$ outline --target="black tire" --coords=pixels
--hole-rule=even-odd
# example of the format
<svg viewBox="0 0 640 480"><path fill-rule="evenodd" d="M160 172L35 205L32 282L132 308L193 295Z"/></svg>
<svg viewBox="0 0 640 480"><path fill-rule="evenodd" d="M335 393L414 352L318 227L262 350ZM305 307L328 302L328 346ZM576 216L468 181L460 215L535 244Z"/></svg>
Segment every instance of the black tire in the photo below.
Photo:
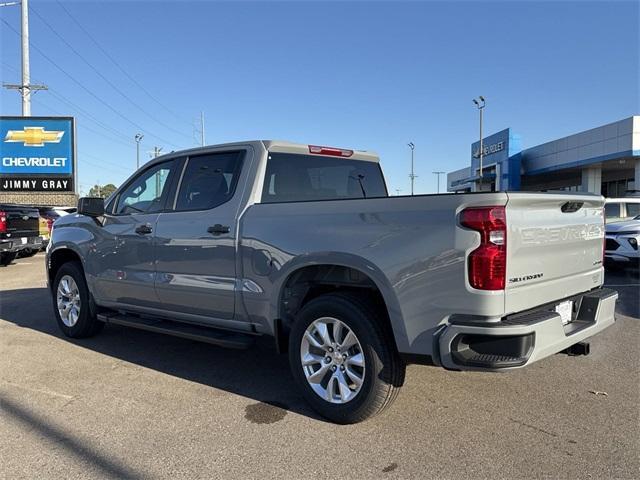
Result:
<svg viewBox="0 0 640 480"><path fill-rule="evenodd" d="M343 424L350 424L363 421L383 411L394 401L404 381L405 365L397 352L390 327L366 299L352 294L333 293L320 296L307 303L298 313L292 326L289 339L289 360L293 376L305 398L320 415L336 423ZM364 379L359 391L354 398L344 403L332 403L322 398L311 388L304 373L301 358L302 338L312 322L322 317L332 317L341 321L351 329L360 342L365 361Z"/></svg>
<svg viewBox="0 0 640 480"><path fill-rule="evenodd" d="M11 264L15 259L17 255L17 252L3 252L1 253L0 254L0 266L4 266L5 267Z"/></svg>
<svg viewBox="0 0 640 480"><path fill-rule="evenodd" d="M65 336L72 338L85 338L90 337L100 332L104 326L104 322L97 320L96 315L96 309L90 296L81 264L78 262L69 262L62 265L57 272L53 283L52 290L53 307L57 322L59 327ZM59 283L64 276L68 276L72 277L77 286L80 298L80 310L77 321L73 326L69 326L64 323L59 312L57 302L57 295Z"/></svg>
<svg viewBox="0 0 640 480"><path fill-rule="evenodd" d="M22 250L19 253L19 257L22 258L26 258L34 256L38 253L39 249L27 248Z"/></svg>

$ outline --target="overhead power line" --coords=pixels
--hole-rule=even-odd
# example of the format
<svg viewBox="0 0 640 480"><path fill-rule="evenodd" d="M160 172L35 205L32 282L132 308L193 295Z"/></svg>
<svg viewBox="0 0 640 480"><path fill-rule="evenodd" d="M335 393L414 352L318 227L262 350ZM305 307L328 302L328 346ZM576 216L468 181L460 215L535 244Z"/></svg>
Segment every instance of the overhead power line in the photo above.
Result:
<svg viewBox="0 0 640 480"><path fill-rule="evenodd" d="M46 91L56 99L61 102L78 111L80 116L100 127L101 130L92 129L84 124L80 124L80 126L110 141L114 141L126 147L131 147L133 142L127 134L119 131L101 121L87 111L64 96L56 90L50 88ZM62 112L52 107L39 99L33 99L33 102L40 105L57 114L63 116L69 115L69 112ZM14 67L4 62L1 62L4 67L19 74L19 71ZM110 135L111 137L107 136L106 134Z"/></svg>
<svg viewBox="0 0 640 480"><path fill-rule="evenodd" d="M35 49L38 53L62 73L71 80L83 90L118 116L146 134L174 147L179 148L176 144L169 142L165 139L150 132L146 129L131 120L102 99L65 70L47 55L36 45L32 41L31 47ZM19 32L9 23L4 19L0 19L5 25L17 35L20 36Z"/></svg>
<svg viewBox="0 0 640 480"><path fill-rule="evenodd" d="M153 120L167 129L185 137L190 138L190 136L157 119L157 117L148 112L128 95L119 88L103 74L90 62L70 43L34 9L30 6L29 10L38 17L39 20L47 26L54 34L58 38L95 73L110 86L124 98L139 110Z"/></svg>
<svg viewBox="0 0 640 480"><path fill-rule="evenodd" d="M59 0L56 0L58 4L61 8L69 17L84 33L93 43L126 77L149 97L153 101L178 120L184 123L189 123L180 116L166 106L152 94L129 73L126 69L122 67L108 51L102 47L98 41L91 34L69 11Z"/></svg>

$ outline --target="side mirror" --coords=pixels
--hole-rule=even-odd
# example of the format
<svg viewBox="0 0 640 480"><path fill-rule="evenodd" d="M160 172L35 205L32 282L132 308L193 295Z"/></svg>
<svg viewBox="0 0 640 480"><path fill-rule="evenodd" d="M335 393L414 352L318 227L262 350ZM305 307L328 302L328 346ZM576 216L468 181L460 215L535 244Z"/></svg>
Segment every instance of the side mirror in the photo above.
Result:
<svg viewBox="0 0 640 480"><path fill-rule="evenodd" d="M89 216L94 218L99 217L104 215L104 199L97 197L81 197L78 201L77 213L83 215Z"/></svg>

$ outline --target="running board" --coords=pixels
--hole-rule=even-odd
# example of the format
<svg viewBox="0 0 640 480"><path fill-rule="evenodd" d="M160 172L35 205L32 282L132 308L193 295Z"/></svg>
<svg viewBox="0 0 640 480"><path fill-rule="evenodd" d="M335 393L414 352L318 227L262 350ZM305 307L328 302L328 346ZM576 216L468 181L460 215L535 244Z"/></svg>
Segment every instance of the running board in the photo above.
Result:
<svg viewBox="0 0 640 480"><path fill-rule="evenodd" d="M253 345L254 341L253 337L245 334L229 332L224 330L161 319L151 318L145 318L132 315L127 315L115 313L103 313L97 315L97 319L108 324L115 324L183 338L191 340L203 342L227 348L246 349Z"/></svg>

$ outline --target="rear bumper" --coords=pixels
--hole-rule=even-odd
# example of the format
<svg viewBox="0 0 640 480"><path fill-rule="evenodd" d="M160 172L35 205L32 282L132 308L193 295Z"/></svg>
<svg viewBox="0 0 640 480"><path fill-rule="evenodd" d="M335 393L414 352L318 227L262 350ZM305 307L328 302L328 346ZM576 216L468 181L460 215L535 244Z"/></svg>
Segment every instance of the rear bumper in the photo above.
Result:
<svg viewBox="0 0 640 480"><path fill-rule="evenodd" d="M36 237L26 237L26 243L22 243L22 237L17 237L10 240L4 239L0 241L0 252L18 252L24 249L31 248L42 248L42 240L40 236Z"/></svg>
<svg viewBox="0 0 640 480"><path fill-rule="evenodd" d="M572 299L580 306L571 323L563 325L560 315L551 308L506 318L499 322L488 324L472 323L448 324L441 333L438 340L439 359L442 366L449 369L495 371L519 368L559 352L600 332L615 322L615 306L618 295L616 291L608 289L599 289Z"/></svg>

